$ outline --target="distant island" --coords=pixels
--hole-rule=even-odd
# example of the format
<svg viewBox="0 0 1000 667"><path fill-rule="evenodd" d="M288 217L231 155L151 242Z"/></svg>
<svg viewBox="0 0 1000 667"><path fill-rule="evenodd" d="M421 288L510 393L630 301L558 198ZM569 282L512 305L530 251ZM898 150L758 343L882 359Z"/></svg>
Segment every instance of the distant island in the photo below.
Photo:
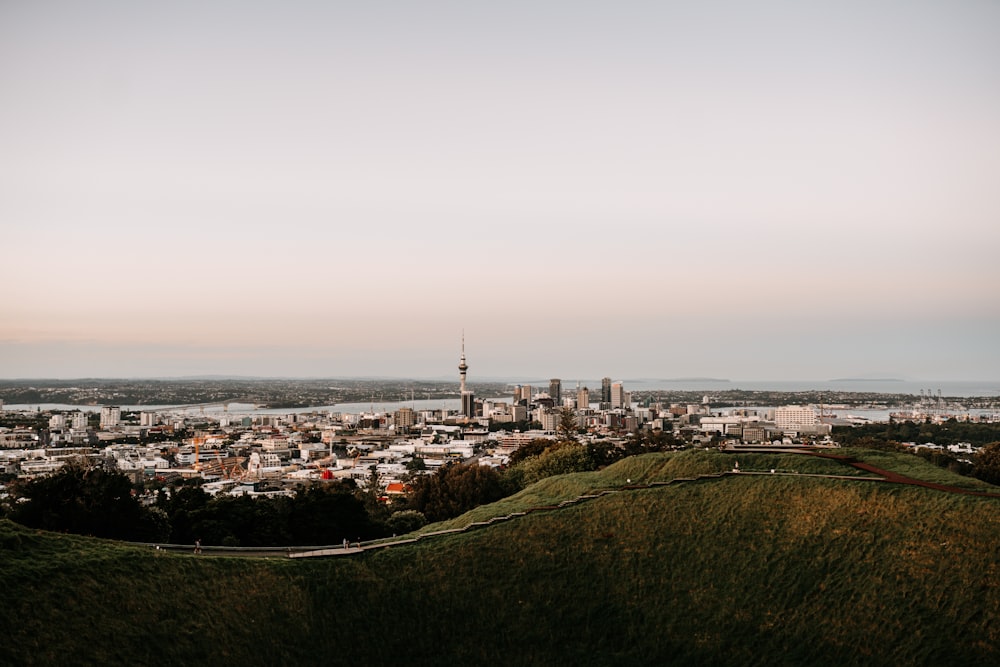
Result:
<svg viewBox="0 0 1000 667"><path fill-rule="evenodd" d="M670 382L674 383L681 382L697 382L720 383L730 383L732 380L727 379L704 377L681 377L679 378L675 378L660 380L663 382Z"/></svg>

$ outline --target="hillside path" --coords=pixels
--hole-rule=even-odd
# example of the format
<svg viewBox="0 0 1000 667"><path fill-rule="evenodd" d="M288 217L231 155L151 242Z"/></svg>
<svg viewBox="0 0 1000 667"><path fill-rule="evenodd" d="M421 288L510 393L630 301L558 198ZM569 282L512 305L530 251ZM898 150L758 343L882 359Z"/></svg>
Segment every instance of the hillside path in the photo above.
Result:
<svg viewBox="0 0 1000 667"><path fill-rule="evenodd" d="M885 482L892 483L919 486L949 493L996 498L1000 498L1000 493L994 493L951 486L915 479L898 473L882 469L871 464L865 463L848 456L829 454L817 452L802 452L809 455L834 460L851 466L863 471L875 474L883 477Z"/></svg>

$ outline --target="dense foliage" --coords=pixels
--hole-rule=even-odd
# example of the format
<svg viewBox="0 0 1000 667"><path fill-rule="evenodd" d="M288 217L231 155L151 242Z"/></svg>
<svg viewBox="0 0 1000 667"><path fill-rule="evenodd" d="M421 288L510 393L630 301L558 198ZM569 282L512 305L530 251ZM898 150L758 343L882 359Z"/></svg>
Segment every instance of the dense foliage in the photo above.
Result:
<svg viewBox="0 0 1000 667"><path fill-rule="evenodd" d="M165 514L142 507L135 497L129 480L123 475L98 468L88 469L73 464L63 468L56 474L19 485L12 489L19 500L11 507L11 518L26 526L58 532L66 532L105 538L139 541L164 540L169 532Z"/></svg>
<svg viewBox="0 0 1000 667"><path fill-rule="evenodd" d="M928 422L896 421L873 423L856 426L848 426L834 427L833 438L844 446L863 445L868 446L879 443L898 443L935 444L945 446L966 442L978 447L1000 439L1000 423L961 422L953 418L940 424Z"/></svg>
<svg viewBox="0 0 1000 667"><path fill-rule="evenodd" d="M169 518L171 527L171 543L190 544L199 538L205 545L239 546L330 545L346 540L369 539L384 536L388 530L370 516L362 500L350 484L330 483L298 490L294 497L279 496L262 498L222 496L213 498L197 487L184 487L177 489L168 497L163 493L157 501Z"/></svg>
<svg viewBox="0 0 1000 667"><path fill-rule="evenodd" d="M414 483L410 501L414 509L422 513L430 521L438 521L453 517L480 505L495 501L506 495L501 483L500 474L491 467L474 464L454 463L443 467L434 474L420 477Z"/></svg>
<svg viewBox="0 0 1000 667"><path fill-rule="evenodd" d="M986 444L978 451L975 460L975 466L973 470L973 475L977 478L991 484L1000 485L1000 441Z"/></svg>
<svg viewBox="0 0 1000 667"><path fill-rule="evenodd" d="M191 544L198 540L207 545L251 547L257 546L322 545L380 537L393 533L388 510L382 507L376 512L367 509L364 496L353 483L328 483L301 489L292 497L211 496L195 485L180 485L159 491L154 507L144 507L137 500L127 477L117 472L69 466L50 476L23 483L13 490L17 499L10 507L10 518L28 527L131 541Z"/></svg>

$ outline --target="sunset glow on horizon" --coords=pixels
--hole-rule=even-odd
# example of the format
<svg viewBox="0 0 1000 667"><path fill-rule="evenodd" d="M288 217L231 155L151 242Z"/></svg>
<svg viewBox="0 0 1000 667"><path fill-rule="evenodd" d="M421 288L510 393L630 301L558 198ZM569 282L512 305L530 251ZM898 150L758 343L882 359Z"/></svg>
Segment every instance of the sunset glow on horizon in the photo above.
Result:
<svg viewBox="0 0 1000 667"><path fill-rule="evenodd" d="M454 373L463 328L468 345L470 376L683 377L819 379L877 374L944 380L1000 378L1000 265L994 256L1000 245L1000 5L992 3L797 3L774 0L760 3L323 3L255 4L8 3L0 8L0 212L0 377L122 377L202 375L439 377Z"/></svg>

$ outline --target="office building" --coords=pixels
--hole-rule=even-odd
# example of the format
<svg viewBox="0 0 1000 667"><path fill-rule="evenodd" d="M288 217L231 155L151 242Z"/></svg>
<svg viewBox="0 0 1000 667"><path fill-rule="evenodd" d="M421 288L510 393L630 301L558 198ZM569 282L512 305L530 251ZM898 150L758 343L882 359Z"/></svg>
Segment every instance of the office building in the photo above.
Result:
<svg viewBox="0 0 1000 667"><path fill-rule="evenodd" d="M549 386L549 393L554 405L558 406L562 404L561 385L561 379L556 378L550 379Z"/></svg>
<svg viewBox="0 0 1000 667"><path fill-rule="evenodd" d="M623 382L616 382L611 385L610 400L610 409L626 409L630 408L630 398L629 393L624 390Z"/></svg>

